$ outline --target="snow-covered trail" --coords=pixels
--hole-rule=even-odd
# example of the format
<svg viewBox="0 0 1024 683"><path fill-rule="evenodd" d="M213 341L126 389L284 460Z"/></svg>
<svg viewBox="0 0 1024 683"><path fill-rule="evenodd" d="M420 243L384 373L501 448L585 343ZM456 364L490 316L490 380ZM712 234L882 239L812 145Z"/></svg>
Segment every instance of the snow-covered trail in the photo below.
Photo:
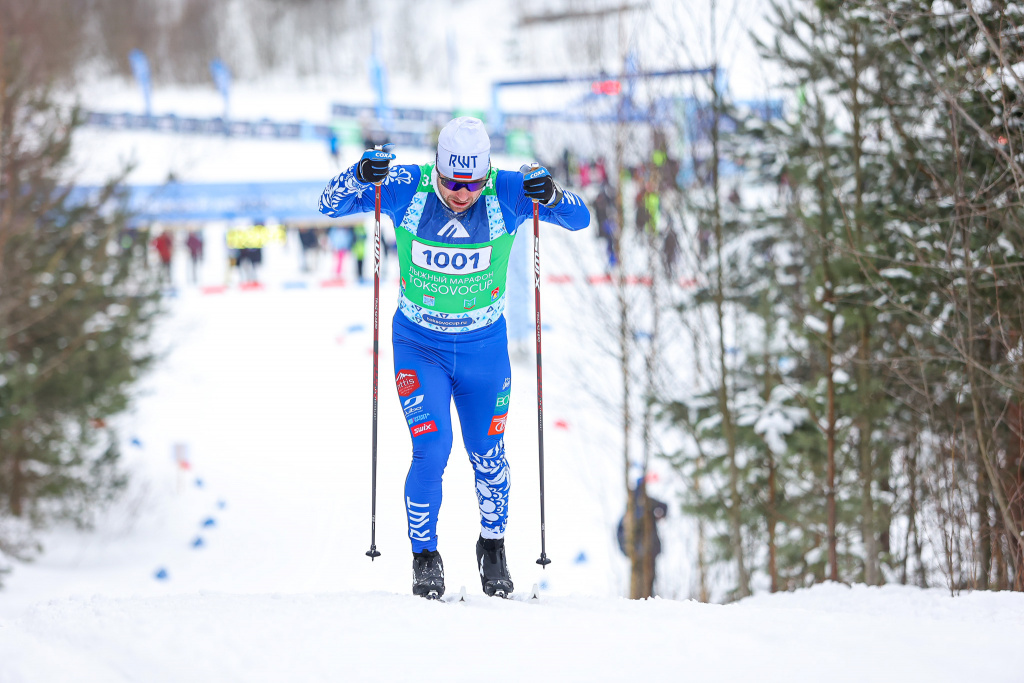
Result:
<svg viewBox="0 0 1024 683"><path fill-rule="evenodd" d="M449 594L466 585L467 604L432 604L410 596L410 556L401 499L410 443L391 378L390 325L398 285L388 277L382 287L377 544L383 556L369 562L372 286L323 287L330 265L300 276L295 248L268 248L264 290L203 294L197 287L182 287L158 340L169 349L134 413L124 419L127 461L135 476L130 493L87 534L58 530L46 536L47 551L34 564L17 567L0 593L0 681L198 681L475 680L761 680L1019 681L1019 639L1024 630L1024 595L980 593L953 598L941 590L823 586L795 594L757 597L729 607L668 600L633 602L618 598L624 563L614 546L614 525L623 500L607 496L621 480L614 447L596 448L611 419L586 398L585 386L609 371L600 358L581 363L570 288L547 287L544 292L547 548L553 564L540 570L535 376L532 358L513 364L513 398L507 440L515 487L508 533L510 567L520 595L539 582L542 600L535 603L484 598L480 591L472 554L478 526L471 471L458 439L448 466L439 532ZM557 253L592 243L591 236L548 233L549 272L557 272ZM223 283L223 263L210 234L204 284ZM172 458L175 443L187 446L188 470Z"/></svg>
<svg viewBox="0 0 1024 683"><path fill-rule="evenodd" d="M377 592L336 592L287 596L214 593L148 598L82 598L59 600L38 605L15 623L0 624L0 671L7 682L234 681L438 680L449 681L616 681L641 680L738 681L1020 681L1019 638L1024 622L1024 596L978 593L954 600L937 593L894 587L874 589L835 585L729 606L658 600L637 602L611 598L555 597L533 604L471 596L467 603L438 604L405 595Z"/></svg>

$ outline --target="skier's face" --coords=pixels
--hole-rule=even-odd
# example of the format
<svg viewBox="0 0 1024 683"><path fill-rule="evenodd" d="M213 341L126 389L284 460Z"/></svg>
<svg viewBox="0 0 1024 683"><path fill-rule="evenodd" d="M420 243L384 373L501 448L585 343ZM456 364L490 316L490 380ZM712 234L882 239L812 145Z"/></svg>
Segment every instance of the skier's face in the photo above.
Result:
<svg viewBox="0 0 1024 683"><path fill-rule="evenodd" d="M448 206L450 208L457 213L461 213L471 207L481 195L483 190L483 186L473 192L467 187L465 183L458 183L450 180L447 184L460 188L456 190L449 190L443 182L438 182L437 187L441 197Z"/></svg>

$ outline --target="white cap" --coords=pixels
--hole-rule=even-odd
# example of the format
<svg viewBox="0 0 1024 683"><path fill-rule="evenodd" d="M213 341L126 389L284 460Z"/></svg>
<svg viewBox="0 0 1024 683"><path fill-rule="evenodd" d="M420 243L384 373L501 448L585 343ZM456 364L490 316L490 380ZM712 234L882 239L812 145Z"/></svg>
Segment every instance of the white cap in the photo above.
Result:
<svg viewBox="0 0 1024 683"><path fill-rule="evenodd" d="M480 179L486 176L490 168L489 156L490 142L482 121L473 117L458 117L449 122L439 134L437 152L437 172L446 177L457 180L466 181Z"/></svg>

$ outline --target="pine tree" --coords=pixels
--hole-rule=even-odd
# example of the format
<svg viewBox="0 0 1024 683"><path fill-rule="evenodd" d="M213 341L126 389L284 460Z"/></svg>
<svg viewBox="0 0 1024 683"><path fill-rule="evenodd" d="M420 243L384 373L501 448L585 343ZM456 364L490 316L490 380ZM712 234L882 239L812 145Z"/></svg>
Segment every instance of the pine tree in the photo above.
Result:
<svg viewBox="0 0 1024 683"><path fill-rule="evenodd" d="M80 113L56 105L48 92L48 81L25 64L18 40L5 40L0 69L0 553L17 558L28 558L36 548L33 531L57 519L87 525L96 506L110 499L126 482L118 467L118 439L108 420L128 406L131 386L152 360L145 341L159 310L157 288L146 270L145 239L135 240L117 181L113 181L92 198L66 184L66 167Z"/></svg>

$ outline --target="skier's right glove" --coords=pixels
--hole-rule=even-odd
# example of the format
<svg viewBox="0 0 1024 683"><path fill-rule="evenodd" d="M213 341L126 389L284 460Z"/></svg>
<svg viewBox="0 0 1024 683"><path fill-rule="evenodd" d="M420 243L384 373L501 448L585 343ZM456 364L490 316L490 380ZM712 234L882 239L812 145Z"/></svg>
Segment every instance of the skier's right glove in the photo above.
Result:
<svg viewBox="0 0 1024 683"><path fill-rule="evenodd" d="M369 149L364 152L357 166L356 173L358 180L364 183L380 184L387 178L389 171L389 163L396 158L394 154L378 149Z"/></svg>
<svg viewBox="0 0 1024 683"><path fill-rule="evenodd" d="M550 175L546 168L539 166L525 165L520 169L524 178L523 182L524 194L527 198L536 201L549 208L559 203L563 194L561 189Z"/></svg>

